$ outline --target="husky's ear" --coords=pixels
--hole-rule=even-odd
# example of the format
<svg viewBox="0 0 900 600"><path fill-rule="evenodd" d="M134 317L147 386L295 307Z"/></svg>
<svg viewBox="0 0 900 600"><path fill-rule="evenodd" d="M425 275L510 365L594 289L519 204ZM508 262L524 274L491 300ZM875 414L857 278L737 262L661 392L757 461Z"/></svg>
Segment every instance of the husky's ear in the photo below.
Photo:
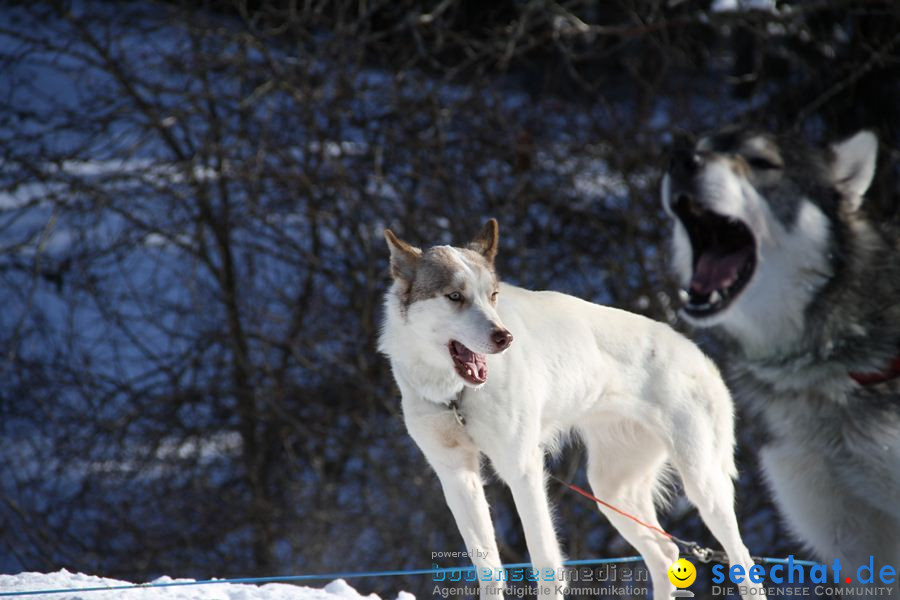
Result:
<svg viewBox="0 0 900 600"><path fill-rule="evenodd" d="M876 163L878 144L877 138L871 131L861 130L853 136L839 143L832 145L834 156L832 167L832 174L835 183L841 191L848 195L849 208L856 211L862 203L862 197L870 185L874 175Z"/></svg>
<svg viewBox="0 0 900 600"><path fill-rule="evenodd" d="M468 248L477 252L484 256L489 263L493 263L498 250L499 238L499 227L496 219L492 218L487 221L473 241L468 244Z"/></svg>
<svg viewBox="0 0 900 600"><path fill-rule="evenodd" d="M416 248L401 240L390 230L388 228L383 232L390 251L390 256L391 274L393 278L404 280L408 282L414 279L419 260L422 254L420 249Z"/></svg>

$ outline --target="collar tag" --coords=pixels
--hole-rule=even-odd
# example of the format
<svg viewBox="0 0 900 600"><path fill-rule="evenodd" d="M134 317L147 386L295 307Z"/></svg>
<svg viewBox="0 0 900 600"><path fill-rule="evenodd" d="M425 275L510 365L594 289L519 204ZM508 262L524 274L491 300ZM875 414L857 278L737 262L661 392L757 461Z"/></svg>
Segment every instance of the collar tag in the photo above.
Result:
<svg viewBox="0 0 900 600"><path fill-rule="evenodd" d="M459 393L456 397L449 402L448 407L450 409L453 411L455 419L460 426L465 426L466 422L465 418L461 411L461 406L460 406L464 389L459 392Z"/></svg>

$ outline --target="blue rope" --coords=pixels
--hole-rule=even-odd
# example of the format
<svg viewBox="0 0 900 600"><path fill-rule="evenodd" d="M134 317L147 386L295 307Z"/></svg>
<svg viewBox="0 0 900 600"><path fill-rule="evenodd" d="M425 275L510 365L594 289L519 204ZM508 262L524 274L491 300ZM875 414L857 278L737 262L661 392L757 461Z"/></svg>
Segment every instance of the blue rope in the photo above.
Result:
<svg viewBox="0 0 900 600"><path fill-rule="evenodd" d="M783 558L761 557L753 557L755 561L765 564L787 564L790 560ZM816 566L821 564L814 561L808 560L793 560L792 564L804 566Z"/></svg>
<svg viewBox="0 0 900 600"><path fill-rule="evenodd" d="M0 597L24 596L103 591L114 591L191 586L222 584L258 584L278 582L292 582L380 577L451 574L475 571L476 566L455 567L424 569L352 572L300 575L293 575L223 579L213 579L190 581L183 581L74 588L0 592ZM571 560L564 562L564 566L577 566L639 562L643 560L639 555L617 558ZM786 564L789 559L761 557L756 561L767 564ZM532 568L532 563L514 563L503 565L503 569ZM813 566L819 563L807 560L793 560L794 565Z"/></svg>
<svg viewBox="0 0 900 600"><path fill-rule="evenodd" d="M62 589L35 590L8 592L0 592L0 597L71 593L175 587L233 583L256 584L278 582L292 582L325 580L439 574L451 574L475 571L475 566L454 567L425 569L329 573L323 574L293 575L223 579L213 579L193 581L179 581L156 583L135 584ZM643 561L640 556L616 558L571 560L564 563L565 566L576 566L636 562ZM515 563L502 566L504 569L525 568L532 567L531 563Z"/></svg>

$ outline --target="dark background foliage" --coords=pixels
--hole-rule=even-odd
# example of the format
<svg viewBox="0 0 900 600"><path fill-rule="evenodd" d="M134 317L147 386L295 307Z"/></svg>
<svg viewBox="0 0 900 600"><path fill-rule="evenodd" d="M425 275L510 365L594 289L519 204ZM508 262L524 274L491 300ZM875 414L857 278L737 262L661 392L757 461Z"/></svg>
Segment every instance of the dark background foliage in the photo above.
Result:
<svg viewBox="0 0 900 600"><path fill-rule="evenodd" d="M200 577L428 566L433 550L460 550L461 542L434 477L405 433L386 361L374 351L387 263L381 232L387 225L417 245L467 240L488 215L501 220L500 272L520 285L561 290L676 323L674 290L666 275L666 223L656 192L667 148L675 135L736 123L793 133L819 143L872 127L882 140L879 169L868 205L881 218L896 218L900 140L900 8L891 1L842 0L772 3L767 9L713 10L709 2L676 1L280 1L185 3L19 3L0 8L0 571L71 569L142 580L161 574ZM740 419L738 512L752 550L770 555L803 554L777 521L753 457L764 436L751 418ZM588 503L551 486L569 557L624 555L632 552ZM508 492L493 480L489 485L504 560L526 560L525 546ZM679 498L662 523L681 537L713 542L690 508ZM409 579L355 581L366 591L431 593L427 581ZM552 463L555 473L581 481L577 446Z"/></svg>

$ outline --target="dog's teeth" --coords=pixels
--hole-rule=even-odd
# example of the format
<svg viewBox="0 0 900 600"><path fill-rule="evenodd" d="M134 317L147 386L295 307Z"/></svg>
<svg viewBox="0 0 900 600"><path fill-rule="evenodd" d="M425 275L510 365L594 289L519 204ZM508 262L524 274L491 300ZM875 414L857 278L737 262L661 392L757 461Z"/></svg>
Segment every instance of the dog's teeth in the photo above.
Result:
<svg viewBox="0 0 900 600"><path fill-rule="evenodd" d="M470 377L472 376L472 370L470 369L466 369L466 375Z"/></svg>
<svg viewBox="0 0 900 600"><path fill-rule="evenodd" d="M713 305L719 302L722 298L722 295L717 289L710 294L708 302L709 304Z"/></svg>
<svg viewBox="0 0 900 600"><path fill-rule="evenodd" d="M678 292L679 300L683 303L687 303L690 298L690 295L688 291L684 289L679 289Z"/></svg>

